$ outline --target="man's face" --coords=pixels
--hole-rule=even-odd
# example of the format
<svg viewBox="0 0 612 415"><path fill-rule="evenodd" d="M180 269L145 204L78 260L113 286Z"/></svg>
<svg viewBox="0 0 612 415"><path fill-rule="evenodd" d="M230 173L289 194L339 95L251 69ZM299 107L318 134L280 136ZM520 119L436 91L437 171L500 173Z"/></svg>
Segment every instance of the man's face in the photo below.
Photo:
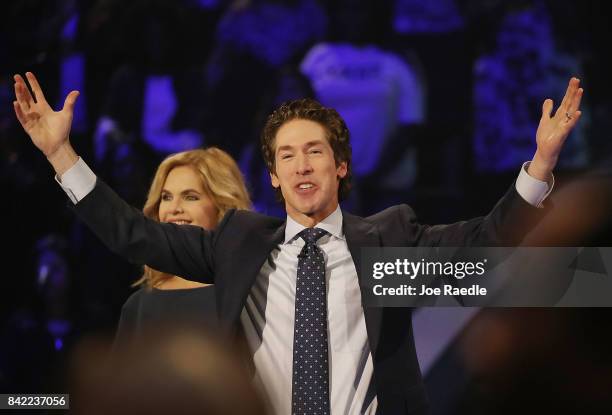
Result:
<svg viewBox="0 0 612 415"><path fill-rule="evenodd" d="M280 187L284 199L287 213L300 224L308 227L313 226L331 214L336 208L338 204L338 196L339 180L347 175L347 162L342 162L336 167L333 151L326 137L326 132L323 126L314 121L299 119L294 119L282 125L277 132L275 140L275 167L276 173L271 173L272 185L276 188Z"/></svg>

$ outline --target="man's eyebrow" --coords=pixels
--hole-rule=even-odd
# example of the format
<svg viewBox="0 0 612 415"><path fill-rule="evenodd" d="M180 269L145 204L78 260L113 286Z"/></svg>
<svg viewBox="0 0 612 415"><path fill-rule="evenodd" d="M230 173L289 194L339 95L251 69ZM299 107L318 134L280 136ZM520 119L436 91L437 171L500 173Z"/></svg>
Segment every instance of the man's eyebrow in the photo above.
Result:
<svg viewBox="0 0 612 415"><path fill-rule="evenodd" d="M303 146L308 148L317 145L323 144L323 142L324 141L316 139L318 140L313 140L306 143ZM290 150L294 149L297 146L285 145L283 146L279 146L276 151L281 151Z"/></svg>
<svg viewBox="0 0 612 415"><path fill-rule="evenodd" d="M313 140L308 142L304 145L307 147L311 147L316 145L320 145L323 144L323 140Z"/></svg>
<svg viewBox="0 0 612 415"><path fill-rule="evenodd" d="M293 148L293 146L287 145L283 145L285 146L281 146L277 148L277 151L281 151L294 149Z"/></svg>

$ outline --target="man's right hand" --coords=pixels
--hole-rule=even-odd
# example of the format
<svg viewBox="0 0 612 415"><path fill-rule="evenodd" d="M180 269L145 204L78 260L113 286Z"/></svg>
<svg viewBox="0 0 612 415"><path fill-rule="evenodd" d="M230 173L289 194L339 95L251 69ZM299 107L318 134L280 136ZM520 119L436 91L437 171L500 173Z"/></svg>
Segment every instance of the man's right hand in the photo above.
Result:
<svg viewBox="0 0 612 415"><path fill-rule="evenodd" d="M34 96L30 93L22 76L14 75L15 84L14 84L16 99L13 103L16 115L20 123L33 142L45 155L60 175L72 164L78 159L69 142L69 135L73 118L74 108L79 91L71 91L66 98L62 111L54 111L47 102L36 78L31 72L27 72L26 76L31 86Z"/></svg>

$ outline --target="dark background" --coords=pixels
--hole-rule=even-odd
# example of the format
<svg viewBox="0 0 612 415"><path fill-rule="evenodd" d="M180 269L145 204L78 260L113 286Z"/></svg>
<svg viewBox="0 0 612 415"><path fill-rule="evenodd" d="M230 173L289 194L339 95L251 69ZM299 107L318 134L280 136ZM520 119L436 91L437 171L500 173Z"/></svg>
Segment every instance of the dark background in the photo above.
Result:
<svg viewBox="0 0 612 415"><path fill-rule="evenodd" d="M169 152L147 138L147 82L153 78L171 79L174 111L166 126L171 141L187 130L204 145L217 145L239 160L257 211L283 216L284 212L271 191L256 143L266 116L283 100L305 96L320 98L322 92L300 69L300 63L314 45L322 41L347 43L356 49L371 44L403 63L422 92L398 91L399 99L423 110L408 121L391 117L394 126L386 136L371 140L382 147L374 169L355 178L354 193L344 206L356 214L368 214L398 202L411 203L423 223L442 223L485 214L517 176L521 163L529 160L535 149L535 133L543 99L550 97L559 103L571 75L579 77L585 90L582 125L569 138L556 174L556 192L562 192L559 221L550 223L537 243L580 245L610 245L609 198L612 144L609 133L612 117L608 7L606 1L486 1L482 0L412 1L226 1L10 0L0 5L0 151L3 285L0 291L0 392L64 392L66 363L75 344L90 333L113 332L122 305L142 271L109 253L73 216L48 164L21 129L12 111L13 73L35 72L49 100L58 109L71 88L82 91L71 137L74 147L96 172L134 206L141 207L156 166ZM527 412L610 413L609 310L524 310L482 310L455 336L426 377L435 413L523 413ZM595 217L596 221L569 235L560 231L577 219L566 207L576 199L576 214ZM414 172L409 179L396 181L393 170ZM594 176L598 184L580 191ZM114 123L112 129L101 128L108 119ZM333 94L343 103L341 89ZM412 160L400 157L411 152Z"/></svg>

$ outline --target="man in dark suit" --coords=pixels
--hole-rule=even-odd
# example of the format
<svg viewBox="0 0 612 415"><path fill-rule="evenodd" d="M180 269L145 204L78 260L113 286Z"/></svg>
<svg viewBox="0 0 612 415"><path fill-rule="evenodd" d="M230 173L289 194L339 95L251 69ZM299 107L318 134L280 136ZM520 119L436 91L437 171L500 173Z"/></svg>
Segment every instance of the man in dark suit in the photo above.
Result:
<svg viewBox="0 0 612 415"><path fill-rule="evenodd" d="M249 212L230 211L212 233L195 227L153 222L126 204L94 174L72 149L68 137L77 91L69 93L62 111L52 112L33 74L26 74L37 100L32 98L22 77L15 76L15 110L20 123L56 170L58 181L75 205L76 212L109 247L132 262L149 265L161 271L215 284L220 318L245 337L252 354L256 381L262 385L273 413L317 414L340 413L427 414L427 404L414 347L410 310L399 308L363 308L357 268L361 246L455 246L517 243L544 210L538 208L551 189L552 172L563 142L580 116L579 106L582 93L578 80L573 77L559 110L551 117L552 101L546 99L537 138L538 147L532 163L525 163L515 184L486 217L444 226L419 225L409 206L396 206L365 219L340 211L339 201L348 191L351 157L348 130L336 111L311 100L297 100L284 105L271 115L262 135L262 148L273 186L281 192L287 213L286 221Z"/></svg>

